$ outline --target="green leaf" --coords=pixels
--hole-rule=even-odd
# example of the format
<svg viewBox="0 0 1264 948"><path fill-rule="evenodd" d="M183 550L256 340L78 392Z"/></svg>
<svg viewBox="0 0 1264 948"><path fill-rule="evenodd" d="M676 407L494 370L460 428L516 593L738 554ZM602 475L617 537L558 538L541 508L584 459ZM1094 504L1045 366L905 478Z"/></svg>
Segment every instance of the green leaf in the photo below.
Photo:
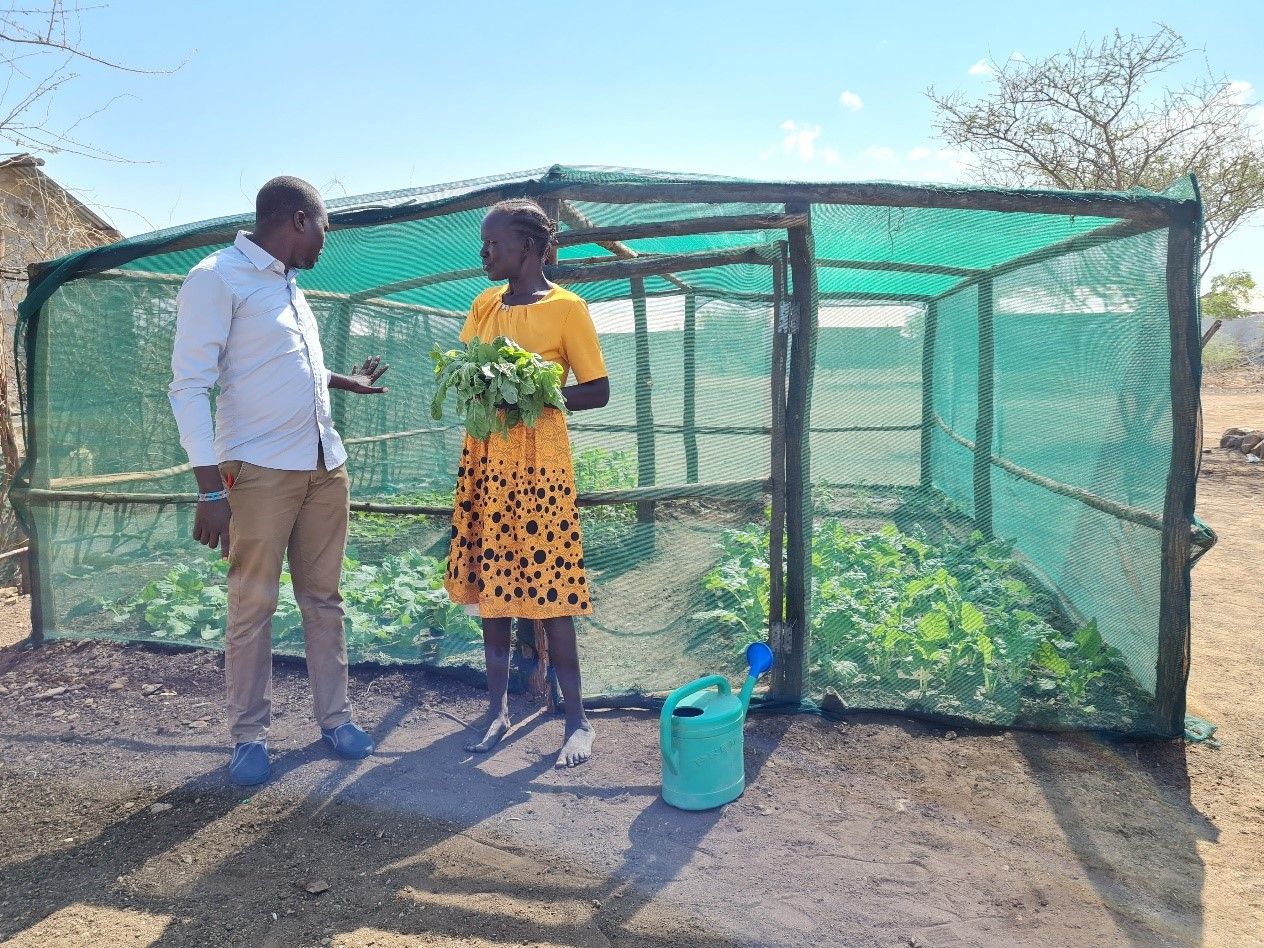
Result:
<svg viewBox="0 0 1264 948"><path fill-rule="evenodd" d="M1037 664L1061 678L1069 676L1072 670L1071 664L1059 654L1048 641L1042 642L1035 656Z"/></svg>
<svg viewBox="0 0 1264 948"><path fill-rule="evenodd" d="M969 633L977 633L983 631L987 624L985 615L977 608L968 602L962 604L961 615L961 625L963 630Z"/></svg>
<svg viewBox="0 0 1264 948"><path fill-rule="evenodd" d="M950 623L948 616L943 612L937 609L921 616L917 621L918 632L928 641L937 641L945 638L949 635Z"/></svg>

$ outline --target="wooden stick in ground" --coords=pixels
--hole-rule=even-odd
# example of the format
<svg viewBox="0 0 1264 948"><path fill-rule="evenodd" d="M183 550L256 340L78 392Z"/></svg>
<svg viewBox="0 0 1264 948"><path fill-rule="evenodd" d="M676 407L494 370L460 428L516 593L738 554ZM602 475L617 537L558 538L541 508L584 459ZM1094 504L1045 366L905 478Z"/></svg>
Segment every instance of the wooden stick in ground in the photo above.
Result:
<svg viewBox="0 0 1264 948"><path fill-rule="evenodd" d="M1200 347L1205 348L1207 344L1221 328L1223 324L1222 319L1216 319L1213 323L1203 334L1201 338Z"/></svg>
<svg viewBox="0 0 1264 948"><path fill-rule="evenodd" d="M792 323L788 306L786 258L788 251L783 241L782 258L773 269L774 292L771 373L771 430L770 434L771 496L770 526L769 641L775 652L785 652L785 584L784 553L786 513L786 433L785 418L786 406L787 354ZM773 681L782 681L780 674Z"/></svg>
<svg viewBox="0 0 1264 948"><path fill-rule="evenodd" d="M786 440L786 621L790 629L789 651L777 658L782 667L778 698L800 700L804 697L809 649L809 610L812 575L813 523L810 466L810 414L818 325L817 303L818 293L813 234L810 222L810 207L803 203L786 203L786 213L808 213L809 224L788 230L788 251L795 321L789 347L788 383L785 418Z"/></svg>
<svg viewBox="0 0 1264 948"><path fill-rule="evenodd" d="M654 486L656 479L656 450L651 392L652 380L650 345L644 281L634 277L630 282L630 295L633 303L635 356L634 395L637 435L638 487ZM652 524L655 518L655 506L653 501L645 501L637 504L637 522L644 525Z"/></svg>
<svg viewBox="0 0 1264 948"><path fill-rule="evenodd" d="M534 646L536 654L536 665L528 684L528 689L531 694L545 696L545 707L550 712L554 710L553 691L549 684L549 676L550 658L547 634L543 621L533 619L534 635Z"/></svg>
<svg viewBox="0 0 1264 948"><path fill-rule="evenodd" d="M1186 706L1186 687L1190 668L1191 598L1191 527L1193 523L1197 465L1196 452L1199 411L1197 366L1199 355L1196 321L1197 305L1196 292L1199 226L1196 209L1182 216L1174 215L1168 233L1167 262L1167 295L1169 311L1172 447L1164 506L1160 582L1159 633L1155 696L1157 730L1168 736L1180 735L1183 731Z"/></svg>

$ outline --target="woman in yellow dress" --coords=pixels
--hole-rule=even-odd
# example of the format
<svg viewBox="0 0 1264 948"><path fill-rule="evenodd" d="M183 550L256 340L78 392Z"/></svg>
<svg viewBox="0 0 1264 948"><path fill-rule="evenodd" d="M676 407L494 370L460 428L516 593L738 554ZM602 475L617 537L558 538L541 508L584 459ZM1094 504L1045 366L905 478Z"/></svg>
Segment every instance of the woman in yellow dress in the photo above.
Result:
<svg viewBox="0 0 1264 948"><path fill-rule="evenodd" d="M574 616L591 614L566 417L559 411L546 408L533 429L518 423L506 438L497 434L480 441L466 436L459 466L446 588L453 602L477 606L482 621L490 705L484 738L465 749L475 752L491 750L510 727L507 694L512 619L543 620L550 655L565 702L566 734L556 766L575 766L589 760L595 732L583 712ZM486 343L501 335L563 368L563 396L570 412L604 407L609 399L608 378L593 323L583 298L547 281L542 268L555 236L555 225L535 201L516 198L493 206L483 221L481 260L490 281L508 281L477 296L459 338L466 343L475 336Z"/></svg>

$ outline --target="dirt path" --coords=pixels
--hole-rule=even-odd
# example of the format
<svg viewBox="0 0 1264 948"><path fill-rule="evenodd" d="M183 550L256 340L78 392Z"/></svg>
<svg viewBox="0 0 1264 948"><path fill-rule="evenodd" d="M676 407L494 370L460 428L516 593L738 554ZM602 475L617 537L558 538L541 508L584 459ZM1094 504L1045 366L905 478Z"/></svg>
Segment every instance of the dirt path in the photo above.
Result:
<svg viewBox="0 0 1264 948"><path fill-rule="evenodd" d="M1222 539L1196 570L1190 710L1218 724L1222 747L974 730L954 734L893 717L857 715L844 722L764 716L751 722L747 742L751 789L724 811L687 815L660 803L653 717L626 712L598 714L600 757L579 772L553 771L560 721L534 720L491 758L471 759L458 750L464 730L449 714L468 720L479 711L478 692L419 672L357 672L352 691L361 720L374 727L382 752L364 765L337 764L314 743L306 681L299 666L280 666L276 677L278 778L250 798L225 787L218 656L85 643L0 653L0 941L12 945L590 946L854 945L865 946L1257 945L1264 942L1264 728L1260 721L1264 471L1212 453L1205 463L1198 509ZM1207 438L1232 424L1264 424L1264 392L1209 392L1205 401ZM18 637L24 602L0 606L0 636Z"/></svg>

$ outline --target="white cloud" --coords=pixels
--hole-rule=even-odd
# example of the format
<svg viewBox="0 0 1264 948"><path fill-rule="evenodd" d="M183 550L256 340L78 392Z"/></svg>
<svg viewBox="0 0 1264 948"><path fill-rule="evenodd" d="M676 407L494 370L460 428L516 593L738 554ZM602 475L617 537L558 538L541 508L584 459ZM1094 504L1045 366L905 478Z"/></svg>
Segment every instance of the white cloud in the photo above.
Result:
<svg viewBox="0 0 1264 948"><path fill-rule="evenodd" d="M840 156L836 149L829 147L824 147L821 151L821 156L824 161L829 164L837 164L840 160Z"/></svg>
<svg viewBox="0 0 1264 948"><path fill-rule="evenodd" d="M1020 51L1015 50L1011 54L1009 58L1011 61L1022 62L1027 62L1025 55Z"/></svg>
<svg viewBox="0 0 1264 948"><path fill-rule="evenodd" d="M843 106L852 111L858 111L864 107L864 103L859 95L849 90L844 90L840 96L840 102Z"/></svg>
<svg viewBox="0 0 1264 948"><path fill-rule="evenodd" d="M816 149L816 140L820 137L822 130L820 126L796 122L789 119L782 123L781 128L785 133L782 144L783 151L790 153L797 153L804 161L810 161L815 157Z"/></svg>
<svg viewBox="0 0 1264 948"><path fill-rule="evenodd" d="M866 148L864 153L866 157L876 160L883 161L887 161L892 160L895 156L893 149L885 146L871 146Z"/></svg>
<svg viewBox="0 0 1264 948"><path fill-rule="evenodd" d="M1227 87L1231 100L1238 105L1246 105L1254 92L1253 86L1250 82L1241 80L1234 80L1229 82Z"/></svg>
<svg viewBox="0 0 1264 948"><path fill-rule="evenodd" d="M979 60L967 70L969 75L988 75L992 74L993 70L986 58Z"/></svg>
<svg viewBox="0 0 1264 948"><path fill-rule="evenodd" d="M924 146L917 146L910 151L908 155L909 160L914 161L920 161L925 159L931 155L930 149Z"/></svg>

